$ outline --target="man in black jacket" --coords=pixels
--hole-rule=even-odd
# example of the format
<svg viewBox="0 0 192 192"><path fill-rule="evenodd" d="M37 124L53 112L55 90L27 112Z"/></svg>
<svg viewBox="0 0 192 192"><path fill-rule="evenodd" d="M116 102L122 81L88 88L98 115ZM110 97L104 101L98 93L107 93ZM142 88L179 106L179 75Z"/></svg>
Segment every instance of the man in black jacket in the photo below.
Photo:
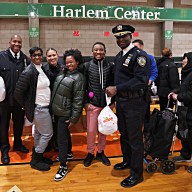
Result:
<svg viewBox="0 0 192 192"><path fill-rule="evenodd" d="M22 43L22 38L18 35L13 35L10 40L9 45L11 46L7 50L0 52L0 75L4 80L6 88L6 97L4 101L0 102L0 138L1 156L1 160L3 164L9 164L10 160L8 153L10 149L9 138L8 139L9 123L11 118L13 122L14 140L13 150L22 152L23 153L27 153L30 151L26 147L22 145L22 141L21 138L23 129L24 119L24 111L18 103L14 100L13 95L14 90L19 77L21 73L29 63L29 60L25 54L21 51Z"/></svg>

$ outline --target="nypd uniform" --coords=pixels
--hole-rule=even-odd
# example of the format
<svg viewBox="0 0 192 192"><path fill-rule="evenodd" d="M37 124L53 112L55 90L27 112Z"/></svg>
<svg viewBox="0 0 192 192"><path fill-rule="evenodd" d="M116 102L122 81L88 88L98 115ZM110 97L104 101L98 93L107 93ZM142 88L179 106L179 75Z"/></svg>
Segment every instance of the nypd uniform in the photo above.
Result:
<svg viewBox="0 0 192 192"><path fill-rule="evenodd" d="M127 47L117 54L114 61L115 63L115 84L117 93L116 108L118 119L118 126L120 134L121 134L120 139L121 148L123 155L123 163L125 163L126 167L130 167L131 172L131 176L135 178L143 178L143 156L144 152L142 132L142 126L144 122L144 118L147 104L146 96L147 88L150 72L150 61L145 52L138 48L134 47L131 42ZM118 25L112 29L112 31L116 37L135 32L134 31L134 27L127 25Z"/></svg>

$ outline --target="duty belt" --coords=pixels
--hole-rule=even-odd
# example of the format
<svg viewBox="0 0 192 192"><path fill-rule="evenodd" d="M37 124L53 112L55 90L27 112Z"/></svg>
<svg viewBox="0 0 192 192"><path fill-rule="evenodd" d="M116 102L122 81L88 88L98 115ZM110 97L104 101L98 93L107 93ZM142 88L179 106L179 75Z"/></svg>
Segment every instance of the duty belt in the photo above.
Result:
<svg viewBox="0 0 192 192"><path fill-rule="evenodd" d="M133 91L123 91L118 93L117 96L119 97L132 99L133 98L137 98L142 97L146 94L146 90L144 89L139 89L141 90Z"/></svg>

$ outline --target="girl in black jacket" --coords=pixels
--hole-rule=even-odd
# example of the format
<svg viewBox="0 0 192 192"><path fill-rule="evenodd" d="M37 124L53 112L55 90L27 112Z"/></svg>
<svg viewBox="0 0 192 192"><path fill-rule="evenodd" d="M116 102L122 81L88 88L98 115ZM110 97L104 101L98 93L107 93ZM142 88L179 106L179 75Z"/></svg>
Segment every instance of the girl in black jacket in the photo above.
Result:
<svg viewBox="0 0 192 192"><path fill-rule="evenodd" d="M106 142L106 136L99 132L98 131L98 123L97 119L102 109L107 105L106 102L105 91L106 87L114 85L114 75L113 71L114 67L114 64L107 62L105 58L106 50L105 45L101 42L95 42L92 47L93 59L87 63L85 63L85 75L87 84L86 89L86 94L85 98L86 98L85 104L87 123L87 149L88 153L86 158L84 160L84 166L86 167L90 166L94 158L94 154L96 146L96 136L98 133L98 149L97 153L96 158L104 164L104 165L109 166L110 162L104 153ZM114 103L114 97L111 102Z"/></svg>
<svg viewBox="0 0 192 192"><path fill-rule="evenodd" d="M64 60L66 64L66 67L62 73L58 75L55 81L52 94L51 105L51 109L57 120L57 137L59 152L59 156L60 166L55 176L54 181L61 181L65 177L68 172L67 163L66 165L67 159L68 148L70 136L70 130L69 132L70 127L78 121L82 113L83 103L85 88L85 81L84 77L82 73L78 72L77 67L82 61L82 56L80 51L76 49L75 50L67 50L64 55Z"/></svg>
<svg viewBox="0 0 192 192"><path fill-rule="evenodd" d="M182 146L181 153L180 151L180 156L177 156L172 159L175 161L180 162L184 161L189 160L191 159L192 151L192 52L190 52L184 54L183 59L181 75L181 85L179 90L176 90L170 93L168 97L169 98L173 97L172 98L181 102L183 102L184 106L188 107L186 118L188 129L188 137L187 139L183 139L181 140ZM188 172L192 173L192 166L189 166L188 168Z"/></svg>

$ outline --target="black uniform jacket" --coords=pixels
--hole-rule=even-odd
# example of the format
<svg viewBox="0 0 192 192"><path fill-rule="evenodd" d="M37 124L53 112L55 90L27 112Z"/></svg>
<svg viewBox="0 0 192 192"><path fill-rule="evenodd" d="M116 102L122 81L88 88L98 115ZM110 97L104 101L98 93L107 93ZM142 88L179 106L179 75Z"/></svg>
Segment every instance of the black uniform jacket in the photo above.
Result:
<svg viewBox="0 0 192 192"><path fill-rule="evenodd" d="M30 60L21 50L20 54L20 58L16 60L12 55L9 49L0 52L0 76L4 79L6 90L6 97L4 101L0 102L0 106L18 106L18 103L14 100L13 96L16 84L16 83L18 80L20 75L27 65L29 65L30 61Z"/></svg>
<svg viewBox="0 0 192 192"><path fill-rule="evenodd" d="M114 61L115 63L115 84L117 88L117 93L121 92L132 91L138 91L142 89L147 89L148 82L150 74L150 61L146 53L140 49L136 47L133 47L132 49L127 52L124 56L121 56L121 52L119 52L116 56Z"/></svg>

